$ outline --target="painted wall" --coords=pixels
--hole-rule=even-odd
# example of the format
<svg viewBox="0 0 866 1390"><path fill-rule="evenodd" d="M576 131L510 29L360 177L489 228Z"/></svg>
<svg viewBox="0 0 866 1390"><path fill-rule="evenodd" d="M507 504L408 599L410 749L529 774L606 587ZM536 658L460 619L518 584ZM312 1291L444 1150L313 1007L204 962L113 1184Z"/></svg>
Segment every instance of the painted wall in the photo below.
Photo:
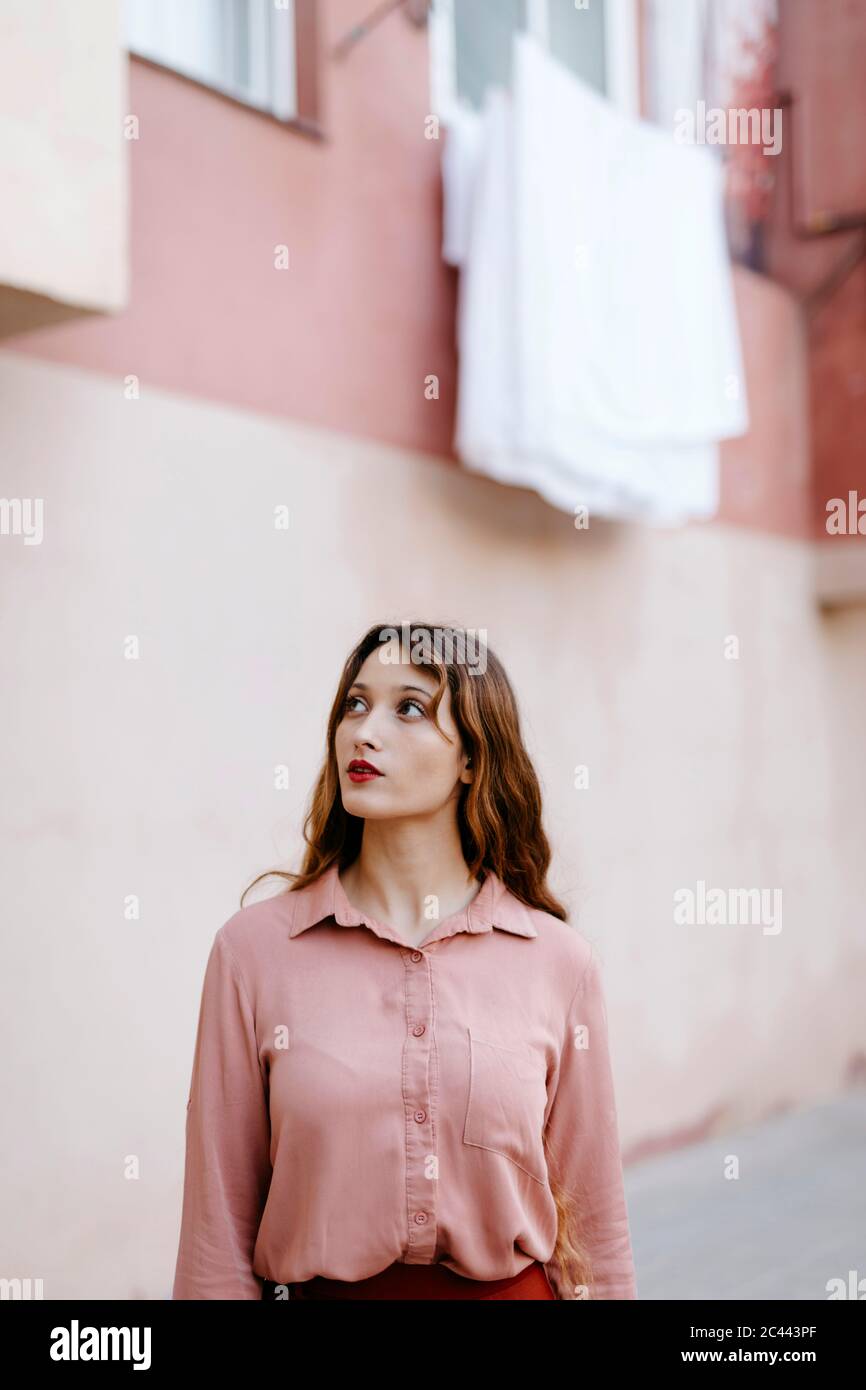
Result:
<svg viewBox="0 0 866 1390"><path fill-rule="evenodd" d="M365 0L345 0L320 7L324 141L311 139L171 73L133 58L129 68L129 111L138 118L141 138L128 142L132 188L130 307L111 317L59 326L7 340L6 346L39 359L78 365L122 379L134 373L145 391L155 386L440 456L443 466L457 465L451 446L457 370L455 339L457 271L441 262L440 143L425 138L429 102L427 34L394 15L338 62L328 56L335 41L367 11ZM802 450L800 321L793 297L745 270L736 270L737 300L748 359L748 386L754 417L751 436L723 444L721 521L783 534L804 535L809 527L810 485ZM425 399L425 380L430 373L440 378L440 400ZM273 266L276 246L288 247L289 269Z"/></svg>
<svg viewBox="0 0 866 1390"><path fill-rule="evenodd" d="M424 140L426 37L396 16L326 79L328 143L315 143L145 64L131 65L131 100L143 130L132 157L132 299L119 316L29 334L0 350L4 495L45 499L43 544L5 535L0 546L0 619L13 676L0 694L5 822L0 858L5 935L7 1056L0 1103L15 1125L1 1211L10 1268L46 1278L47 1297L168 1297L179 1226L184 1114L203 965L211 940L256 872L294 859L335 682L346 651L370 622L429 612L486 631L518 688L528 744L541 774L556 860L552 881L604 961L623 1144L627 1159L831 1095L864 1072L863 952L866 615L860 608L821 617L812 600L805 342L800 313L787 291L742 271L736 279L755 427L725 451L725 516L713 523L660 532L596 522L583 532L534 496L462 472L448 457L453 399L453 274L439 263L437 148ZM699 884L782 891L782 929L675 925L672 895ZM324 6L332 39L367 5ZM433 370L446 386L440 403L425 402L421 382ZM273 271L274 243L290 245L291 270ZM273 790L274 764L289 765L289 791ZM126 895L140 895L141 921L124 919ZM273 508L289 506L289 532L274 530ZM358 535L355 520L373 513L376 537ZM123 659L128 635L141 639L140 660ZM139 1181L123 1176L128 1154L141 1160ZM574 788L576 765L589 767L590 788ZM141 379L140 399L123 393L128 373ZM734 635L740 659L724 659Z"/></svg>
<svg viewBox="0 0 866 1390"><path fill-rule="evenodd" d="M1 353L0 393L16 402L7 490L46 498L43 544L8 537L0 550L3 642L16 670L1 699L6 822L0 867L7 935L5 1026L17 1063L3 1072L3 1113L22 1117L7 1167L3 1219L12 1267L47 1278L53 1296L167 1297L176 1241L185 1106L203 964L215 930L234 912L241 889L260 869L294 861L304 805L321 752L325 718L343 656L371 620L394 621L420 610L487 630L518 688L530 750L542 778L556 859L553 883L604 960L624 1148L628 1158L836 1093L866 1056L862 907L866 885L863 794L866 621L861 611L822 621L812 607L809 549L799 540L719 525L664 534L600 524L581 533L541 501L404 450L151 389L141 401L125 400L110 377ZM782 927L674 925L673 894L699 884L782 890ZM375 500L376 536L360 536L352 524ZM272 789L276 763L289 765L290 791ZM288 504L291 530L274 531L273 508ZM124 920L126 895L141 897L141 921ZM123 1178L127 1154L141 1160L140 1181ZM127 636L140 638L140 660L123 659ZM590 788L574 789L576 765L589 767ZM739 660L724 659L730 634L740 641Z"/></svg>
<svg viewBox="0 0 866 1390"><path fill-rule="evenodd" d="M804 300L829 285L807 324L813 487L812 515L818 568L828 592L850 592L866 602L866 515L863 536L827 536L827 500L847 497L851 489L866 503L866 321L862 310L866 293L866 165L862 156L866 134L866 89L862 76L866 59L866 6L845 1L822 7L819 22L810 0L786 0L781 9L778 85L793 98L787 111L784 153L778 162L779 184L769 242L771 273ZM795 227L808 228L840 218L859 219L861 226L818 238L796 236ZM833 277L859 252L859 261L833 285Z"/></svg>
<svg viewBox="0 0 866 1390"><path fill-rule="evenodd" d="M29 333L6 344L44 360L76 364L120 378L134 372L143 383L412 448L447 452L454 406L454 331L456 272L441 262L439 144L425 138L428 86L427 34L396 14L340 62L327 56L334 42L370 7L362 0L320 6L325 31L321 37L324 141L311 138L153 65L132 58L129 67L129 112L139 118L140 137L128 142L132 200L130 304L118 315ZM424 378L434 371L444 385L438 403L424 399ZM277 246L288 247L289 269L275 269Z"/></svg>

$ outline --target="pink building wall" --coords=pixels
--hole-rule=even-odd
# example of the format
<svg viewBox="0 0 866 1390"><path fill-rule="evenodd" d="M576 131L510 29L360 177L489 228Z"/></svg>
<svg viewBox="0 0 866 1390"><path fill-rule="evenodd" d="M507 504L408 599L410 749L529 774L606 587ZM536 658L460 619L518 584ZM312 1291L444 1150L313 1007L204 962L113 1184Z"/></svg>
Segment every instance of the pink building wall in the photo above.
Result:
<svg viewBox="0 0 866 1390"><path fill-rule="evenodd" d="M362 0L320 6L324 32L320 36L324 140L305 135L135 57L129 63L129 108L140 120L140 139L128 142L131 171L131 297L129 307L115 316L52 328L6 340L6 347L116 375L137 374L144 383L434 453L448 452L454 404L454 318L456 274L440 261L439 144L425 138L425 117L429 114L427 34L395 15L341 62L328 58L330 46L368 8ZM424 377L438 374L443 386L437 403L424 399ZM275 246L288 246L289 270L274 269Z"/></svg>
<svg viewBox="0 0 866 1390"><path fill-rule="evenodd" d="M430 106L427 33L394 14L339 62L328 57L334 43L366 9L362 0L320 6L320 86L325 139L305 136L154 65L133 58L129 65L129 110L140 119L140 139L128 143L131 169L131 301L119 315L74 322L7 339L6 347L53 362L71 364L196 396L439 456L443 466L457 463L451 446L456 384L455 320L457 272L441 262L440 142L424 137ZM803 537L811 530L803 324L793 296L747 271L736 270L737 299L744 338L752 427L748 437L722 445L722 508L714 522ZM432 374L439 378L439 400L426 399L423 383ZM288 247L289 269L274 268L275 247Z"/></svg>
<svg viewBox="0 0 866 1390"><path fill-rule="evenodd" d="M129 64L129 109L140 117L142 138L131 146L131 303L122 312L4 340L0 354L7 492L46 497L46 544L0 546L0 617L17 676L0 695L10 757L3 774L11 820L0 867L10 922L10 1028L34 1040L1 1082L4 1113L53 1117L48 1129L22 1123L1 1212L12 1267L44 1269L56 1297L166 1297L176 1240L186 1089L203 959L244 883L270 864L295 862L306 795L319 765L323 718L344 653L370 621L423 610L485 626L516 681L555 853L555 885L604 960L624 1152L631 1159L835 1094L863 1070L864 725L866 611L826 622L812 603L808 357L802 312L790 290L744 270L735 275L753 421L750 436L724 446L722 517L669 533L636 526L593 526L583 533L536 497L463 472L449 455L455 379L455 274L440 262L439 147L427 140L427 36L393 15L341 65L323 59L324 140L301 135L139 60ZM671 920L672 889L699 879L711 885L781 886L785 930L767 938L744 926L685 932ZM366 0L323 2L324 49L370 6ZM95 1027L33 1031L34 1017L67 1018L70 998ZM142 1183L120 1181L116 1156L142 1152ZM375 507L381 534L359 538L355 521ZM575 787L575 765L591 768L592 796ZM128 894L141 897L141 923L122 916ZM125 661L122 642L140 635L142 660ZM276 504L292 513L288 532L273 529ZM425 400L424 378L439 375L441 399ZM274 246L285 243L291 269L274 270ZM141 378L141 400L124 398L129 373ZM275 761L290 769L288 788L273 786ZM858 332L855 285L846 311ZM69 1228L70 1193L83 1221ZM732 634L742 655L725 659Z"/></svg>
<svg viewBox="0 0 866 1390"><path fill-rule="evenodd" d="M810 0L785 0L781 7L778 85L793 101L785 110L784 152L777 162L779 180L769 243L771 273L801 300L813 294L857 248L866 246L866 161L862 158L866 126L866 7L852 0L817 6ZM813 487L812 516L814 536L826 540L826 501L854 489L866 496L866 314L866 255L818 305L807 326ZM794 235L794 223L807 226L837 218L860 219L860 227L807 240Z"/></svg>

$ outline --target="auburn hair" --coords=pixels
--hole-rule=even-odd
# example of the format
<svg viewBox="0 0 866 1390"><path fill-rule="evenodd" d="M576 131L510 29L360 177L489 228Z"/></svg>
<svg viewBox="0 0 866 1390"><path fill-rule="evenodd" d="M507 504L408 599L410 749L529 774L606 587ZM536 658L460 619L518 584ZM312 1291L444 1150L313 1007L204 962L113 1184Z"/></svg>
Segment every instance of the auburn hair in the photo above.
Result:
<svg viewBox="0 0 866 1390"><path fill-rule="evenodd" d="M551 893L545 881L552 853L543 827L540 783L522 740L517 701L503 665L489 646L476 638L472 662L467 662L465 628L417 621L395 625L375 624L369 628L346 659L328 719L324 758L311 795L303 830L306 848L299 873L274 868L254 878L241 895L241 908L248 893L260 880L276 876L287 881L286 893L311 885L336 862L341 870L352 864L360 852L364 820L346 813L342 804L335 748L336 731L344 715L348 693L367 657L381 645L394 643L394 634L400 631L401 657L434 673L439 685L431 700L432 721L445 740L450 739L438 723L437 713L446 688L450 691L451 710L465 753L471 757L474 779L463 786L456 810L464 860L475 878L491 870L522 904L567 921L566 909ZM559 1266L564 1286L584 1298L591 1286L591 1264L580 1218L584 1205L559 1182L558 1155L551 1150L546 1133L543 1138L551 1190L557 1210L557 1239L551 1260Z"/></svg>

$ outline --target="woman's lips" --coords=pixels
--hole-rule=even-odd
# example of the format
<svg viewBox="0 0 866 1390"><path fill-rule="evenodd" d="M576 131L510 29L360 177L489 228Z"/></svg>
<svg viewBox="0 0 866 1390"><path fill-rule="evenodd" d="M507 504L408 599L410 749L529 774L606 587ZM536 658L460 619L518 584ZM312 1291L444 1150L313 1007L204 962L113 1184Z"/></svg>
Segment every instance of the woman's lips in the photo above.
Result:
<svg viewBox="0 0 866 1390"><path fill-rule="evenodd" d="M368 766L351 766L348 771L349 778L355 783L360 783L372 780L384 775Z"/></svg>

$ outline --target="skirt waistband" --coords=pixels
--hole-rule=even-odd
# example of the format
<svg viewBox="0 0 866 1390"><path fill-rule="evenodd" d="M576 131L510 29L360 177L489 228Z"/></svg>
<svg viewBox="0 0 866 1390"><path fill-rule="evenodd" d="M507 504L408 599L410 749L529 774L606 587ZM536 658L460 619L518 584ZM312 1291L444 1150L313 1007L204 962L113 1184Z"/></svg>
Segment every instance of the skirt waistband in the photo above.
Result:
<svg viewBox="0 0 866 1390"><path fill-rule="evenodd" d="M543 1266L539 1261L532 1261L516 1275L494 1281L481 1281L460 1276L441 1263L429 1265L412 1265L396 1262L377 1274L359 1281L341 1281L318 1276L299 1283L290 1283L286 1286L264 1279L262 1295L263 1300L275 1300L275 1290L287 1288L289 1299L460 1299L469 1298L492 1299L556 1299Z"/></svg>

